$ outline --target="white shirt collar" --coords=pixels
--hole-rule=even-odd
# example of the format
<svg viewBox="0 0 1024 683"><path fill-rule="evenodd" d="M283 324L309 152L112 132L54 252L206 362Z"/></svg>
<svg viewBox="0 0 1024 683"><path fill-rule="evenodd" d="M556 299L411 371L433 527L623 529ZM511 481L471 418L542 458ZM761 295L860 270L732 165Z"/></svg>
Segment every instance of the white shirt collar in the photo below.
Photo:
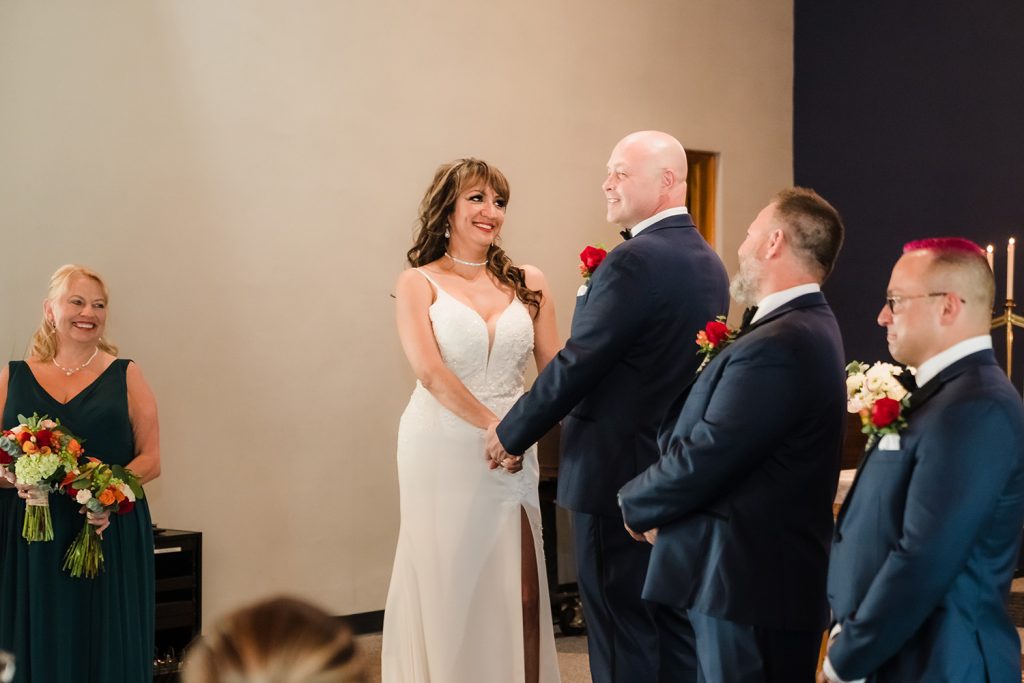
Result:
<svg viewBox="0 0 1024 683"><path fill-rule="evenodd" d="M768 295L758 302L757 306L757 310L751 321L753 323L758 321L781 306L803 295L821 291L819 283L808 283L772 293Z"/></svg>
<svg viewBox="0 0 1024 683"><path fill-rule="evenodd" d="M915 375L916 383L920 387L936 376L943 370L962 358L982 350L992 348L992 341L990 333L973 337L957 343L920 364Z"/></svg>
<svg viewBox="0 0 1024 683"><path fill-rule="evenodd" d="M671 216L680 215L684 215L688 213L687 207L683 206L666 209L634 225L630 230L632 237L638 235L641 231L659 221Z"/></svg>

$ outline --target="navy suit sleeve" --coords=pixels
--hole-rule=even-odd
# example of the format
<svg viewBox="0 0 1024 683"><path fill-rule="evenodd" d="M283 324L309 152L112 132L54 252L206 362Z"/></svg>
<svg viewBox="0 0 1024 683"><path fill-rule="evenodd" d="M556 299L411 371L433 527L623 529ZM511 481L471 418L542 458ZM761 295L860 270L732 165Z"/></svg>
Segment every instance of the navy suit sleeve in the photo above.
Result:
<svg viewBox="0 0 1024 683"><path fill-rule="evenodd" d="M759 341L755 349L719 360L726 361L703 414L687 433L680 433L678 424L661 459L621 488L620 498L624 519L633 530L644 531L662 526L695 510L720 497L771 452L763 446L781 439L802 411L801 378L805 374L798 366L799 346L794 347L791 336L780 335L774 339ZM706 389L697 382L690 399L699 399L699 393ZM716 370L711 364L703 372Z"/></svg>
<svg viewBox="0 0 1024 683"><path fill-rule="evenodd" d="M655 304L649 274L641 255L626 252L619 257L613 252L595 274L586 304L577 311L571 338L538 377L530 391L519 400L501 421L497 430L499 439L508 452L516 455L521 454L571 411L575 406L611 369L624 355L639 336Z"/></svg>
<svg viewBox="0 0 1024 683"><path fill-rule="evenodd" d="M856 679L872 673L899 650L933 612L966 562L986 523L992 515L1017 458L1013 428L1004 406L991 399L966 400L944 414L939 428L923 435L917 447L918 459L909 482L903 514L902 534L896 547L892 548L860 604L842 624L842 630L829 652L829 660L842 679Z"/></svg>

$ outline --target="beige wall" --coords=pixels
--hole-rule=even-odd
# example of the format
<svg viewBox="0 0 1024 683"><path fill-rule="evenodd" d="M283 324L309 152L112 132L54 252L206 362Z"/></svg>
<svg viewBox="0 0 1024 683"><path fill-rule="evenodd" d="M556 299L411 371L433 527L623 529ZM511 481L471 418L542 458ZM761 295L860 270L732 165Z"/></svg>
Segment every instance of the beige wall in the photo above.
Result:
<svg viewBox="0 0 1024 683"><path fill-rule="evenodd" d="M608 151L628 131L654 127L675 133L688 147L721 151L720 250L732 272L735 250L748 223L773 192L791 182L792 2L755 0L521 1L511 2L380 0L278 2L7 0L0 3L0 224L6 251L0 273L0 353L18 359L35 324L48 275L62 262L85 262L106 275L113 289L110 334L147 375L160 401L164 475L149 487L155 520L162 525L205 532L205 600L209 617L239 602L282 589L316 598L337 614L382 609L399 522L394 447L397 423L413 382L395 337L391 291L409 243L417 203L437 164L462 155L479 155L504 169L514 189L503 238L512 257L544 269L557 296L560 329L566 334L578 279L577 254L586 243L616 243L616 230L605 224L600 184Z"/></svg>

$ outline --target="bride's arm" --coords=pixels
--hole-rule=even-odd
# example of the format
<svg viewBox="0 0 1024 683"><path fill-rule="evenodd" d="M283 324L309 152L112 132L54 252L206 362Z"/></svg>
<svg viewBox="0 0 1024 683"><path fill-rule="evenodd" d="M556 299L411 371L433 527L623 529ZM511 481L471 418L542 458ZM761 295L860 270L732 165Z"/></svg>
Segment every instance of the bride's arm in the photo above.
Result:
<svg viewBox="0 0 1024 683"><path fill-rule="evenodd" d="M409 269L399 276L396 286L396 312L398 332L404 352L418 380L445 408L476 427L483 429L497 420L495 414L477 399L449 368L444 363L433 332L428 313L433 297L432 287L423 276Z"/></svg>
<svg viewBox="0 0 1024 683"><path fill-rule="evenodd" d="M526 279L526 284L530 289L539 290L542 294L542 299L539 311L534 318L534 356L539 374L562 347L558 335L554 304L546 278L540 270L532 266L524 265L523 268Z"/></svg>

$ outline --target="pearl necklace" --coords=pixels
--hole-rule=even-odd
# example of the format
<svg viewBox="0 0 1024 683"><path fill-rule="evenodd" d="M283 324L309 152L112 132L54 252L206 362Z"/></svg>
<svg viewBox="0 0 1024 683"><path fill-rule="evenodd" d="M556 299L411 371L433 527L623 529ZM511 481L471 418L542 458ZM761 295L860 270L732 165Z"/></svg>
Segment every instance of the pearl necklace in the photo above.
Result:
<svg viewBox="0 0 1024 683"><path fill-rule="evenodd" d="M480 262L474 262L463 260L453 256L448 252L446 250L445 255L447 256L454 262L458 264L475 267L479 267L487 265L488 261L487 260Z"/></svg>
<svg viewBox="0 0 1024 683"><path fill-rule="evenodd" d="M96 356L98 352L98 346L97 346L88 360L81 365L73 369L67 368L57 363L55 357L51 359L54 365L68 376L70 376L88 366Z"/></svg>

